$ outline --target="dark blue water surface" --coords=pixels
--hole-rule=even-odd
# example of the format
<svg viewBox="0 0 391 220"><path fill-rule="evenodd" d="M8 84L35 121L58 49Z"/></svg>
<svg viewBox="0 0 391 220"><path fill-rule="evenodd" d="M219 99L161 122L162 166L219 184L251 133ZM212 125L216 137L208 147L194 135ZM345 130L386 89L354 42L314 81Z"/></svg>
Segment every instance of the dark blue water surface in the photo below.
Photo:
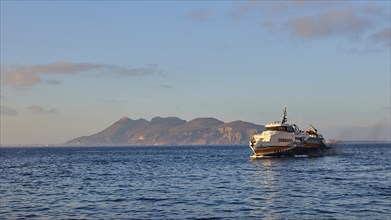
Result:
<svg viewBox="0 0 391 220"><path fill-rule="evenodd" d="M275 158L252 160L248 157L253 153L247 146L170 147L53 147L31 148L0 148L0 162L1 171L0 188L0 219L34 218L42 219L231 219L391 219L391 144L360 143L336 144L337 153L329 156L310 158Z"/></svg>

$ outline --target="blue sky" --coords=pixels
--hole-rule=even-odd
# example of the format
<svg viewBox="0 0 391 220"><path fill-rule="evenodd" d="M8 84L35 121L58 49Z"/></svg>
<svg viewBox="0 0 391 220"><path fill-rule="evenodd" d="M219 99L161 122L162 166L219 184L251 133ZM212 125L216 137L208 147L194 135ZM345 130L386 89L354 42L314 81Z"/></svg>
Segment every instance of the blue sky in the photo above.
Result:
<svg viewBox="0 0 391 220"><path fill-rule="evenodd" d="M288 118L305 130L311 122L329 139L361 139L390 140L390 1L142 1L62 1L58 2L40 1L1 1L1 144L29 144L62 143L77 136L93 134L105 128L123 116L133 119L174 116L189 120L199 117L214 117L226 122L241 120L261 124L281 119L283 107L288 107Z"/></svg>

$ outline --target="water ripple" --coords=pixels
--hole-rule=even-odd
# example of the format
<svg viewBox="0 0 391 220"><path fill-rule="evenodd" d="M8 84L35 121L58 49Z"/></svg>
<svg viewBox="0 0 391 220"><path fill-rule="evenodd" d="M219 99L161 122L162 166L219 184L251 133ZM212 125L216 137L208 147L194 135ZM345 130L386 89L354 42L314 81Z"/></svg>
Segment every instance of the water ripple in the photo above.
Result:
<svg viewBox="0 0 391 220"><path fill-rule="evenodd" d="M324 157L310 158L271 158L259 160L249 160L251 152L248 147L238 146L193 147L141 147L59 148L0 148L0 177L0 219L32 218L37 219L222 219L386 219L391 215L391 153L389 144L340 145L339 154Z"/></svg>

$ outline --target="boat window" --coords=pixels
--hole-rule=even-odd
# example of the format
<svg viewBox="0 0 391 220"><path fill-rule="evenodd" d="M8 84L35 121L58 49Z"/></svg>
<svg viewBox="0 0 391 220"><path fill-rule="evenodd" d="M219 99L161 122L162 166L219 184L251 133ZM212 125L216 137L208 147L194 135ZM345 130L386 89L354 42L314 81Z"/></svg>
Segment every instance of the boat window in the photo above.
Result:
<svg viewBox="0 0 391 220"><path fill-rule="evenodd" d="M293 129L294 127L295 132L300 132L300 130L296 124L293 124Z"/></svg>
<svg viewBox="0 0 391 220"><path fill-rule="evenodd" d="M290 142L293 140L286 138L279 138L278 141L281 142Z"/></svg>
<svg viewBox="0 0 391 220"><path fill-rule="evenodd" d="M283 126L277 126L273 127L270 127L266 128L266 130L271 131L287 131L287 127Z"/></svg>

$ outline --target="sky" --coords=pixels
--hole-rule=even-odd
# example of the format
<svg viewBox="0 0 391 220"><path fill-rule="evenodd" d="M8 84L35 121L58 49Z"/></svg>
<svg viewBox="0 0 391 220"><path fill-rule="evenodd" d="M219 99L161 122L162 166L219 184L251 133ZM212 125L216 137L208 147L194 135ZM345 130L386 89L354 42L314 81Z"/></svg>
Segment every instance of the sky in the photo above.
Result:
<svg viewBox="0 0 391 220"><path fill-rule="evenodd" d="M258 124L265 124L282 119L283 108L287 108L289 122L297 124L304 131L311 122L327 139L346 140L375 140L390 141L391 72L390 61L390 1L13 1L1 0L1 7L1 144L59 144L80 136L93 134L107 127L124 116L132 119L175 116L188 121L200 117L213 117L226 122L241 120Z"/></svg>

